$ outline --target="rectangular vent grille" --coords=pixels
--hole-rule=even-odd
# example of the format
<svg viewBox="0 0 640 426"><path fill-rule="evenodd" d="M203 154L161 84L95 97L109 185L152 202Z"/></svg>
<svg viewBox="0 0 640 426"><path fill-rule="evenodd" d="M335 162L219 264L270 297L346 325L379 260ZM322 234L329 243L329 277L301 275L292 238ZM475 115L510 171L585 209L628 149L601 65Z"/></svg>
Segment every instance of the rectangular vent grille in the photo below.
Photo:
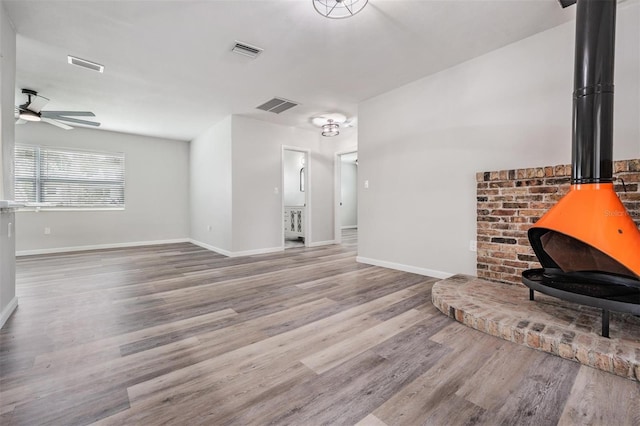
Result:
<svg viewBox="0 0 640 426"><path fill-rule="evenodd" d="M257 109L274 113L279 114L298 105L299 104L285 99L279 98L274 98L257 107Z"/></svg>
<svg viewBox="0 0 640 426"><path fill-rule="evenodd" d="M245 56L252 58L256 58L264 49L254 46L241 42L236 41L235 45L232 49L232 52Z"/></svg>
<svg viewBox="0 0 640 426"><path fill-rule="evenodd" d="M68 63L74 65L95 71L103 73L104 69L103 65L75 57L68 55Z"/></svg>

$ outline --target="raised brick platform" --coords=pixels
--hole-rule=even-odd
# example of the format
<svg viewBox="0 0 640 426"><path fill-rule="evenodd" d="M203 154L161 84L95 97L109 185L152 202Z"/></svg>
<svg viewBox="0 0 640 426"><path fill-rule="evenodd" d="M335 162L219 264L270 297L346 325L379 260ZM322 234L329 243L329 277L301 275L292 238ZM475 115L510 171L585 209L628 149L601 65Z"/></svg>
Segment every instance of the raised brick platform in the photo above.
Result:
<svg viewBox="0 0 640 426"><path fill-rule="evenodd" d="M529 291L526 287L502 284L464 275L457 275L434 284L432 292L432 303L443 313L472 328L531 348L543 351L630 379L640 381L640 318L627 314L611 312L610 325L610 338L601 337L601 310L564 301L536 292L536 301L529 301Z"/></svg>

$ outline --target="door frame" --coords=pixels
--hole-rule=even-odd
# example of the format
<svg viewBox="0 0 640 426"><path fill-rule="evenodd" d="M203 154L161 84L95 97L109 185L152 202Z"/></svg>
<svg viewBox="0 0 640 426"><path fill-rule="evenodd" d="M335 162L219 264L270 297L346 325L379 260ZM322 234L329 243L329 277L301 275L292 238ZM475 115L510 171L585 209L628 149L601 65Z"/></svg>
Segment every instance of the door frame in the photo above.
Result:
<svg viewBox="0 0 640 426"><path fill-rule="evenodd" d="M336 152L334 156L334 234L334 240L336 244L342 244L341 210L340 208L341 198L341 185L342 165L341 156L347 154L358 153L358 148L345 150ZM358 194L358 185L356 182L356 194Z"/></svg>
<svg viewBox="0 0 640 426"><path fill-rule="evenodd" d="M285 249L285 232L283 224L285 207L284 192L285 192L284 173L284 169L285 163L284 159L285 151L292 151L304 153L305 163L305 203L304 210L305 214L304 227L304 246L309 248L311 240L311 160L311 151L310 149L286 145L282 145L281 154L281 206L280 225L282 236L281 242L283 250Z"/></svg>

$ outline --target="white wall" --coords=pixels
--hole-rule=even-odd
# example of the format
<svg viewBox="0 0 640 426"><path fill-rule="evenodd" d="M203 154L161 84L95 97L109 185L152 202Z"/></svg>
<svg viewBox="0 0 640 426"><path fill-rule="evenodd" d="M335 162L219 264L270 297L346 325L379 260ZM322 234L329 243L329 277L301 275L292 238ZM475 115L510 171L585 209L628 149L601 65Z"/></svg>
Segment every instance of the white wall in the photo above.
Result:
<svg viewBox="0 0 640 426"><path fill-rule="evenodd" d="M300 171L304 166L302 162L306 153L298 151L286 150L284 152L284 162L283 166L284 178L284 188L283 190L285 206L303 206L305 203L305 192L301 190L300 175Z"/></svg>
<svg viewBox="0 0 640 426"><path fill-rule="evenodd" d="M15 91L16 53L16 36L15 31L4 9L4 5L0 3L0 62L0 99L2 110L0 118L1 135L2 139L0 154L2 161L0 161L0 200L12 200L14 192L13 183L14 134L15 120L14 115Z"/></svg>
<svg viewBox="0 0 640 426"><path fill-rule="evenodd" d="M16 39L15 32L4 9L4 5L0 1L0 138L0 200L13 198L13 185L14 115L16 47ZM15 236L9 234L9 228L15 224L15 217L13 212L0 212L0 327L2 327L17 305L15 294Z"/></svg>
<svg viewBox="0 0 640 426"><path fill-rule="evenodd" d="M320 152L319 147L321 137L319 132L278 125L238 116L233 116L233 250L239 252L274 249L283 245L282 235L281 180L282 145L311 149L307 173L309 196L311 229L308 238L311 245L333 240L333 165L331 157ZM277 195L274 188L278 188Z"/></svg>
<svg viewBox="0 0 640 426"><path fill-rule="evenodd" d="M206 131L190 143L190 184L191 202L190 206L191 228L190 235L192 239L222 253L229 253L232 249L232 148L231 127L232 117L229 116Z"/></svg>
<svg viewBox="0 0 640 426"><path fill-rule="evenodd" d="M341 128L339 136L327 138L322 138L320 146L320 151L322 155L332 159L333 164L330 167L334 169L333 176L334 187L332 200L325 201L333 204L333 212L328 216L328 220L331 222L331 226L334 231L334 240L341 241L341 220L334 220L334 218L340 218L341 212L340 204L341 180L340 171L341 167L339 167L340 158L339 154L354 152L358 151L358 130L354 127L349 128Z"/></svg>
<svg viewBox="0 0 640 426"><path fill-rule="evenodd" d="M282 219L283 190L282 185L282 146L311 150L306 167L307 188L310 206L311 226L308 238L311 245L334 242L333 199L334 172L333 157L336 147L325 140L322 146L320 132L284 126L234 115L225 119L191 142L191 238L195 242L220 253L233 256L283 250ZM212 231L206 231L208 225L212 225Z"/></svg>
<svg viewBox="0 0 640 426"><path fill-rule="evenodd" d="M341 197L342 203L340 211L341 211L341 228L352 228L357 227L357 165L353 162L342 161L341 166Z"/></svg>
<svg viewBox="0 0 640 426"><path fill-rule="evenodd" d="M359 105L359 189L367 179L371 187L359 192L359 260L434 275L457 273L475 274L475 253L469 251L469 241L476 238L476 219L475 172L570 163L573 75L574 23L573 21L366 101ZM640 4L633 2L619 6L616 57L615 134L614 155L616 159L639 158L640 151Z"/></svg>
<svg viewBox="0 0 640 426"><path fill-rule="evenodd" d="M44 123L30 123L16 126L16 143L43 145L99 151L121 152L125 153L125 209L116 211L21 211L16 214L16 245L19 253L54 251L84 247L107 246L189 239L189 188L188 183L189 171L189 145L185 142L81 128L66 131ZM44 235L44 227L50 228L52 234Z"/></svg>

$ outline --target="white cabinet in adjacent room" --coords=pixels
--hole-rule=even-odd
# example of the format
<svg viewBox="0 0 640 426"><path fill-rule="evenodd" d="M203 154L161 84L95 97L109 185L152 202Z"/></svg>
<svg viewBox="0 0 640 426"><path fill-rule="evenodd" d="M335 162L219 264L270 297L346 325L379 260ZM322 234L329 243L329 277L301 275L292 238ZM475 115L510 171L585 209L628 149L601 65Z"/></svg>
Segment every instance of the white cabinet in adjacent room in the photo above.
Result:
<svg viewBox="0 0 640 426"><path fill-rule="evenodd" d="M285 206L284 213L284 224L285 238L289 239L304 238L304 233L305 207L301 206Z"/></svg>

